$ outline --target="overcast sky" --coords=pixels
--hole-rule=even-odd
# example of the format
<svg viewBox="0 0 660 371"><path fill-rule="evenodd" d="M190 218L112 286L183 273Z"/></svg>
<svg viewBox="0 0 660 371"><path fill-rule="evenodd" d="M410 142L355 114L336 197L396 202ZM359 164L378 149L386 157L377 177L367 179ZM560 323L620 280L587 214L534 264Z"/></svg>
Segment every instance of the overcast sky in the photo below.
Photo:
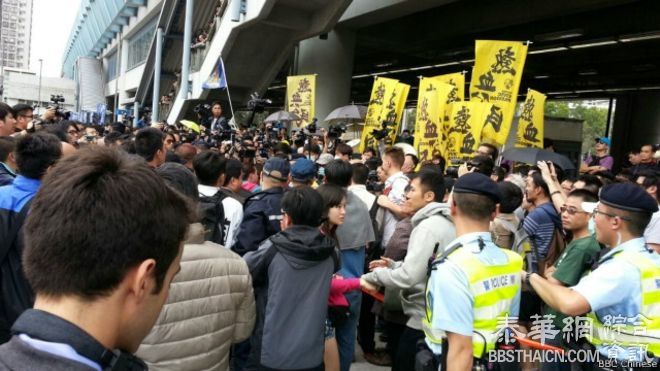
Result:
<svg viewBox="0 0 660 371"><path fill-rule="evenodd" d="M33 0L32 34L30 60L30 70L39 73L39 59L43 59L43 76L56 77L60 77L63 53L71 30L78 11L81 0Z"/></svg>

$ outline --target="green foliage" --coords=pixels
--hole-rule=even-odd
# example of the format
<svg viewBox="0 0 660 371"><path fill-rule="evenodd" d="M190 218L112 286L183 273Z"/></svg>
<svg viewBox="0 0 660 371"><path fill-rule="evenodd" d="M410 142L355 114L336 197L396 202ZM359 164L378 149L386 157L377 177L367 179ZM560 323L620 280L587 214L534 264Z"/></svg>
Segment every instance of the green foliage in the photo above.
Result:
<svg viewBox="0 0 660 371"><path fill-rule="evenodd" d="M582 153L586 153L593 148L593 138L600 137L605 135L607 120L607 108L603 108L586 105L584 101L547 101L545 107L545 115L551 117L568 118L584 120L583 129L583 134Z"/></svg>

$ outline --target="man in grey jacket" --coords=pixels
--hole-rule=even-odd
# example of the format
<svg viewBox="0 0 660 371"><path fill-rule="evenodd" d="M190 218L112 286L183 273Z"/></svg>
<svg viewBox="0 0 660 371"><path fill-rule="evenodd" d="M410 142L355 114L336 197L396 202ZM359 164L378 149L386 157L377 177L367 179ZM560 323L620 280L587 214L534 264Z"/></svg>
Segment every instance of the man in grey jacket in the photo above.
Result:
<svg viewBox="0 0 660 371"><path fill-rule="evenodd" d="M334 241L321 233L319 228L324 207L321 195L309 187L290 189L282 199L283 218L281 222L282 231L265 240L257 251L249 252L244 256L253 279L257 305L257 321L254 333L251 338L251 350L245 370L290 370L323 371L324 333L331 277L338 268L338 260Z"/></svg>
<svg viewBox="0 0 660 371"><path fill-rule="evenodd" d="M408 245L408 250L403 262L397 262L385 257L370 263L371 272L362 276L366 281L375 285L391 288L401 289L401 299L404 312L409 318L399 342L399 346L393 361L393 370L398 371L411 370L415 368L416 342L424 337L421 322L424 311L424 293L428 263L434 253L441 254L443 250L455 237L455 228L449 214L448 206L440 203L443 199L445 191L444 180L441 174L427 170L419 172L412 180L406 194L406 206L413 212L412 223L413 228Z"/></svg>

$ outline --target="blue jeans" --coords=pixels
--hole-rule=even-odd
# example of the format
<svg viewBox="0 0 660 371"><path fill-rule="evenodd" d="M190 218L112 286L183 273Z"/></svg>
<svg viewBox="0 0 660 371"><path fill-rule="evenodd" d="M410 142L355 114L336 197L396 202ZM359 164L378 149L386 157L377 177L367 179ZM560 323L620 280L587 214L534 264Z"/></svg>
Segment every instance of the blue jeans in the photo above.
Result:
<svg viewBox="0 0 660 371"><path fill-rule="evenodd" d="M340 359L340 371L349 371L352 362L354 357L356 338L357 326L359 318L362 296L360 291L353 291L345 294L348 301L351 314L348 318L342 325L335 328L335 336L338 347Z"/></svg>
<svg viewBox="0 0 660 371"><path fill-rule="evenodd" d="M350 315L346 321L335 329L335 336L338 346L340 361L340 371L349 371L354 356L356 340L357 327L359 319L362 297L361 291L352 291L344 294L349 303ZM345 278L358 278L364 273L365 249L363 248L356 250L342 250L342 267L338 273Z"/></svg>

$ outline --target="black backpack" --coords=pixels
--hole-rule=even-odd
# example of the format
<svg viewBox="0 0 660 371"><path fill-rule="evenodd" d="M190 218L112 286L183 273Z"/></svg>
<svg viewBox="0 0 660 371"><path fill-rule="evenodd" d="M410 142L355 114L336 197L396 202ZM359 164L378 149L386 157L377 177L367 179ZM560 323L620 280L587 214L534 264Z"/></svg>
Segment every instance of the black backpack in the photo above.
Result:
<svg viewBox="0 0 660 371"><path fill-rule="evenodd" d="M228 196L223 191L219 191L212 196L204 196L200 195L199 206L202 217L202 223L204 227L204 237L205 241L209 241L223 245L225 244L225 239L230 221L225 218L224 208L221 201Z"/></svg>

